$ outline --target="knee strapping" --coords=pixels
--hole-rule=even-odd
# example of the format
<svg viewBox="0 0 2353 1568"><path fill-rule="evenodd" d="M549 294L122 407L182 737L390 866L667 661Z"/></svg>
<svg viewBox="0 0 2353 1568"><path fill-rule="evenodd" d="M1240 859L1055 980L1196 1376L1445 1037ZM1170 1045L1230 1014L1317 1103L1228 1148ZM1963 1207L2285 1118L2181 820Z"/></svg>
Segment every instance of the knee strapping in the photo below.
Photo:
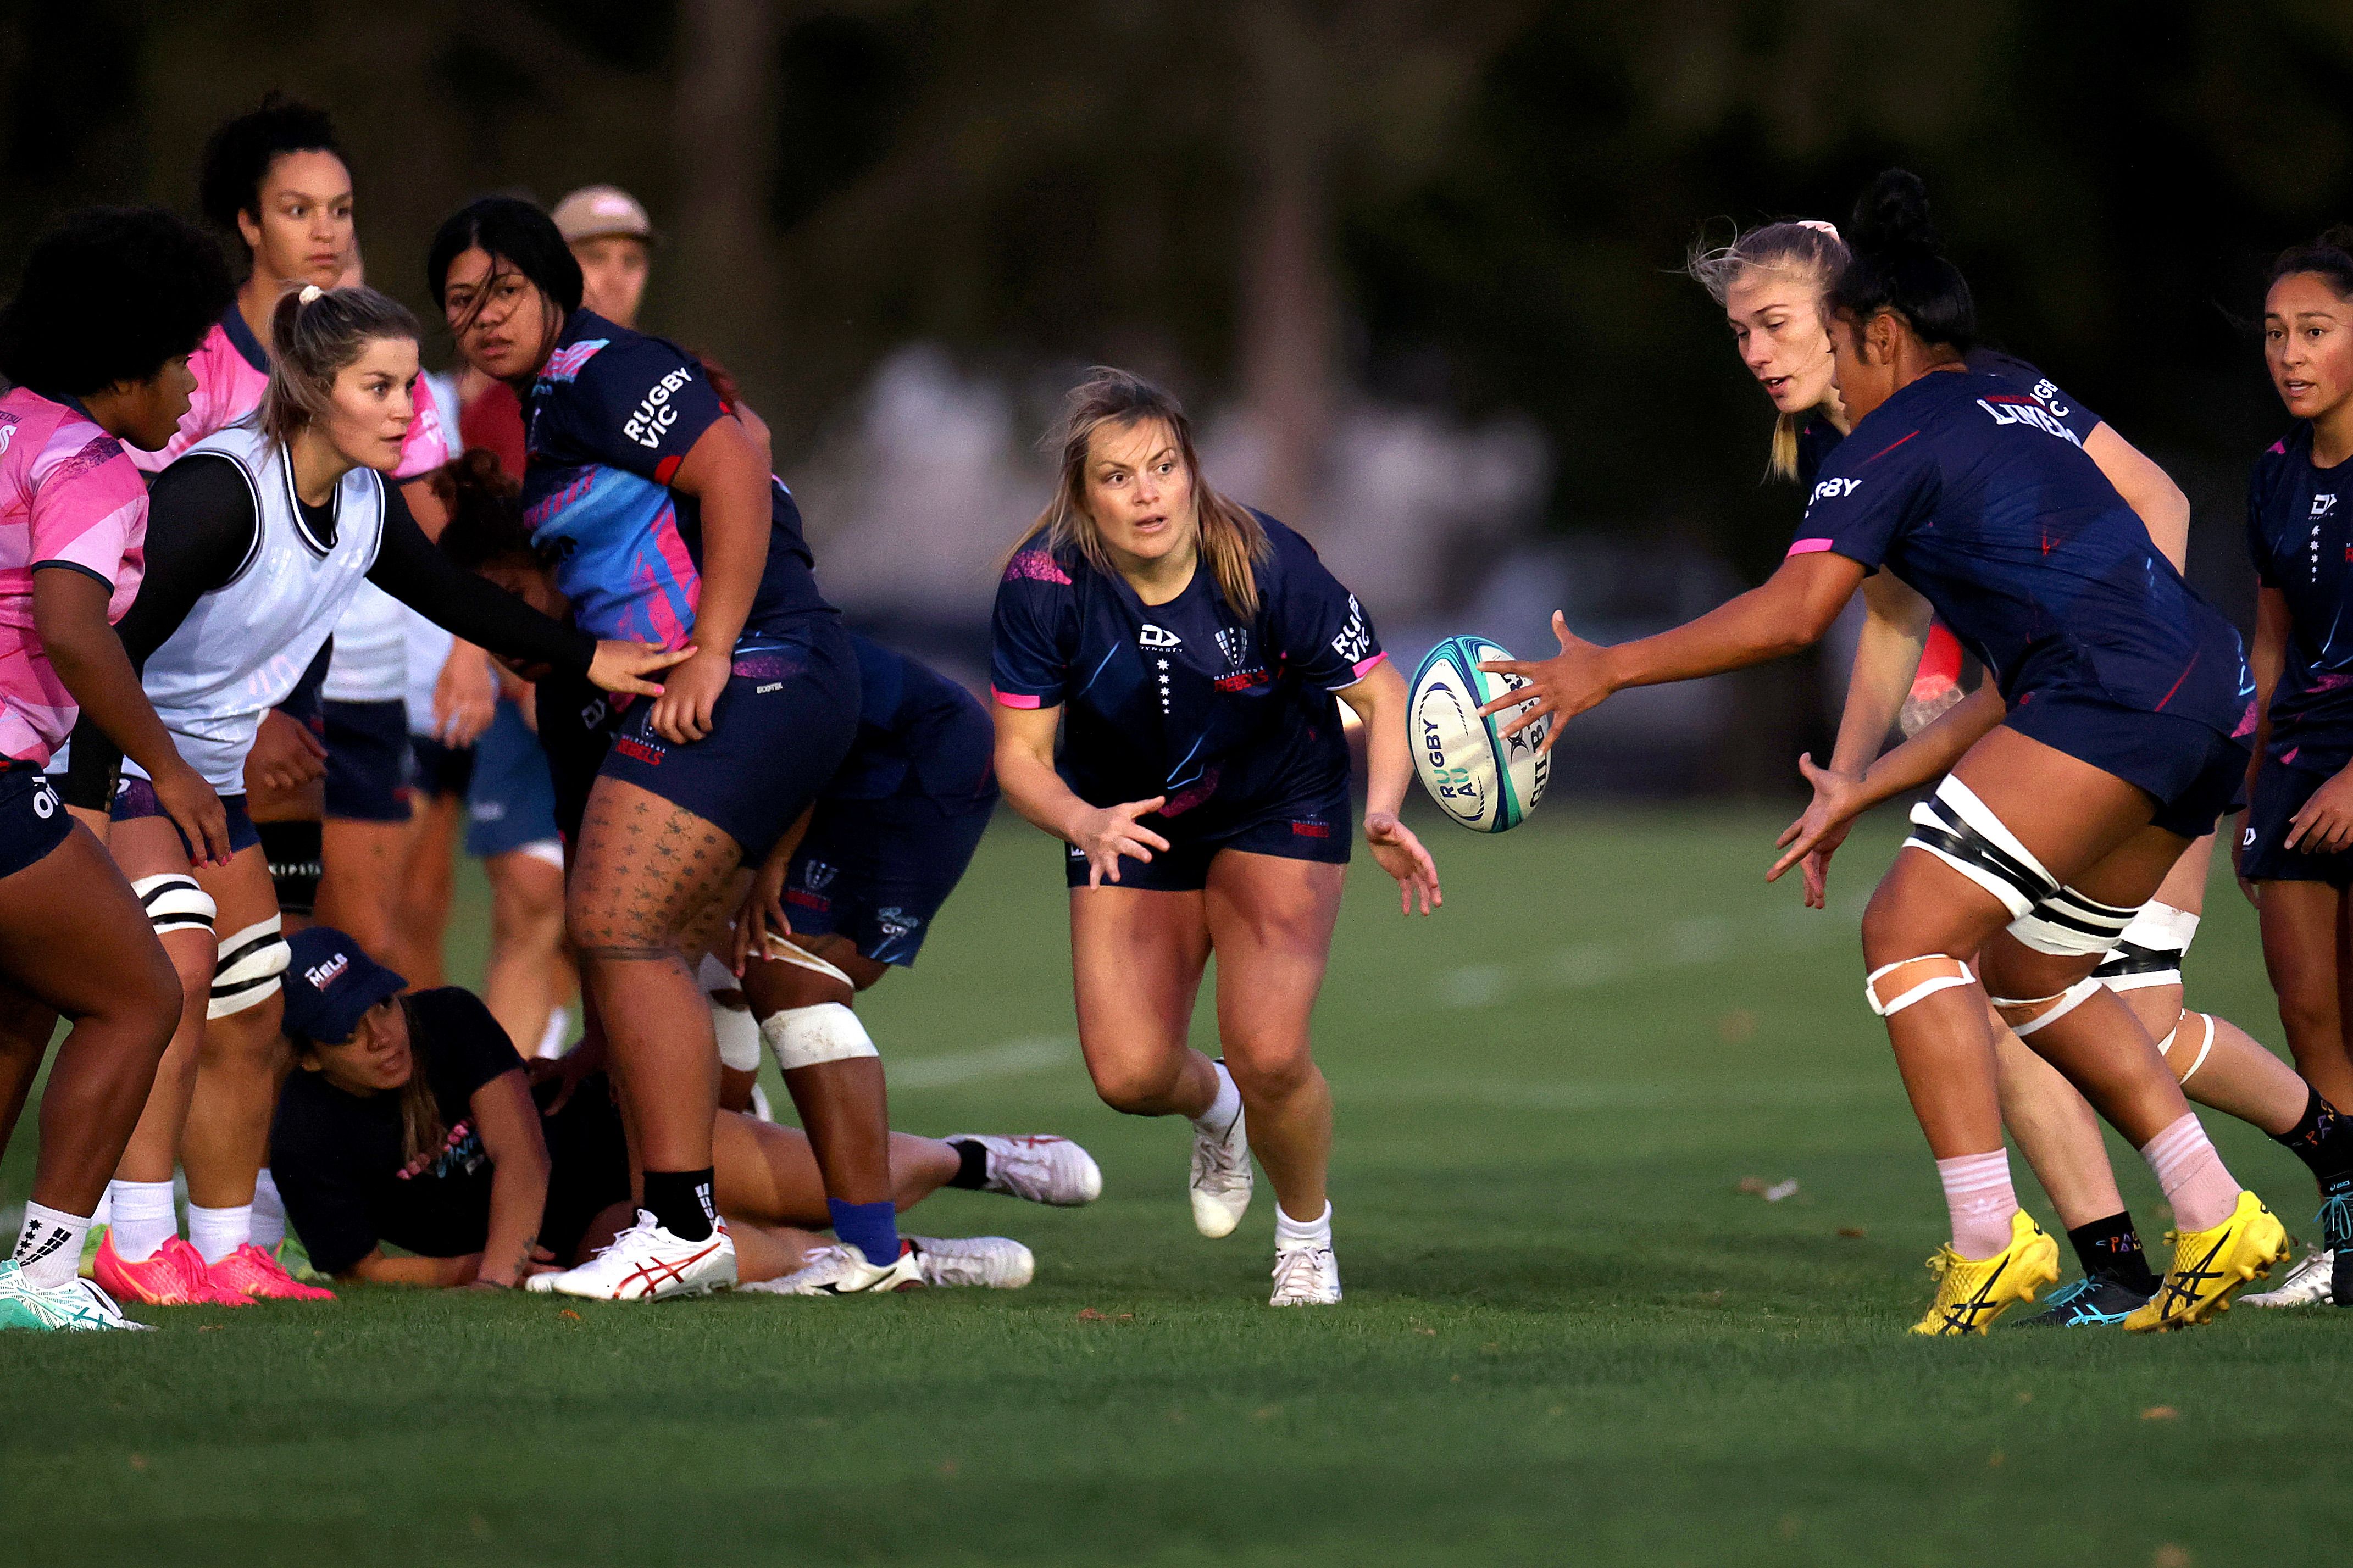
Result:
<svg viewBox="0 0 2353 1568"><path fill-rule="evenodd" d="M2185 1011L2174 1030L2160 1045L2159 1050L2170 1065L2172 1048L2182 1028L2194 1019L2203 1026L2202 1040L2194 1058L2188 1068L2179 1074L2178 1082L2184 1085L2203 1064L2211 1051L2217 1034L2214 1021L2211 1016Z"/></svg>
<svg viewBox="0 0 2353 1568"><path fill-rule="evenodd" d="M836 1002L813 1005L782 1010L760 1021L759 1031L784 1071L845 1059L880 1056L858 1016L849 1006Z"/></svg>
<svg viewBox="0 0 2353 1568"><path fill-rule="evenodd" d="M2200 915L2154 900L2144 906L2095 971L2094 975L2117 992L2182 984L2181 965L2200 924Z"/></svg>
<svg viewBox="0 0 2353 1568"><path fill-rule="evenodd" d="M2088 956L2110 953L2140 912L2139 909L2106 905L2063 886L2037 902L2028 913L2011 922L2008 931L2023 945L2041 953L2065 956Z"/></svg>
<svg viewBox="0 0 2353 1568"><path fill-rule="evenodd" d="M1909 816L1915 828L1904 844L1928 851L1989 892L2008 909L2014 919L2025 916L2040 901L2058 890L2058 883L1971 789L1956 778L1947 775L1931 798L1915 805Z"/></svg>
<svg viewBox="0 0 2353 1568"><path fill-rule="evenodd" d="M1883 965L1865 977L1865 1001L1874 1014L1883 1018L1890 1017L1936 992L1973 984L1973 978L1965 963L1946 954L1925 954ZM1912 965L1925 963L1950 966L1920 977L1911 977L1915 982L1890 1000L1883 1000L1879 983L1883 977Z"/></svg>
<svg viewBox="0 0 2353 1568"><path fill-rule="evenodd" d="M132 891L140 900L158 936L180 931L199 930L211 933L216 913L216 901L190 877L178 874L165 874L140 879L132 883Z"/></svg>
<svg viewBox="0 0 2353 1568"><path fill-rule="evenodd" d="M2070 1013L2103 988L2101 983L2088 975L2061 992L2039 998L1989 998L1991 1005L2003 1014L2014 1035L2022 1040ZM2012 1018L2008 1016L2013 1012L2046 1006L2049 1010L2023 1019Z"/></svg>
<svg viewBox="0 0 2353 1568"><path fill-rule="evenodd" d="M246 928L221 942L207 1008L207 1018L218 1019L259 1005L280 987L280 977L290 962L290 949L281 933L280 916L274 915Z"/></svg>
<svg viewBox="0 0 2353 1568"><path fill-rule="evenodd" d="M847 973L835 965L785 938L772 934L767 938L762 955L765 960L791 964L836 980L855 992L857 984Z"/></svg>
<svg viewBox="0 0 2353 1568"><path fill-rule="evenodd" d="M752 1018L748 1005L732 1005L720 1000L720 992L735 992L740 997L739 983L727 966L712 955L705 955L698 968L698 980L710 997L714 1035L722 1066L735 1071L756 1071L761 1060L762 1034L758 1024Z"/></svg>

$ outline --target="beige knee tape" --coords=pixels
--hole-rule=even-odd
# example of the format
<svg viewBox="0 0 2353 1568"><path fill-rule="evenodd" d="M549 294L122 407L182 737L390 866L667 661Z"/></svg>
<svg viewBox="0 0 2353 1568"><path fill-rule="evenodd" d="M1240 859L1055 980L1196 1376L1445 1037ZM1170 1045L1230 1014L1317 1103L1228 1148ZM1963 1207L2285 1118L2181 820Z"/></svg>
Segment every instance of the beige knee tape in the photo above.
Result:
<svg viewBox="0 0 2353 1568"><path fill-rule="evenodd" d="M1938 991L1971 984L1973 980L1966 964L1946 954L1924 954L1882 966L1867 975L1865 985L1866 1003L1876 1016L1888 1018ZM1920 963L1952 966L1948 969L1913 976L1915 983L1890 1000L1882 1001L1878 982L1891 973Z"/></svg>
<svg viewBox="0 0 2353 1568"><path fill-rule="evenodd" d="M2169 1058L2170 1049L2181 1028L2194 1018L2203 1025L2203 1040L2189 1066L2179 1075L2178 1082L2185 1085L2203 1064L2211 1051L2216 1037L2215 1024L2211 1016L2185 1011L2174 1033L2168 1036L2159 1051Z"/></svg>
<svg viewBox="0 0 2353 1568"><path fill-rule="evenodd" d="M879 1053L856 1014L843 1004L829 1003L783 1010L759 1022L759 1035L775 1053L781 1069L786 1070L850 1058L879 1057Z"/></svg>
<svg viewBox="0 0 2353 1568"><path fill-rule="evenodd" d="M769 961L788 963L839 981L855 992L857 984L847 973L827 961L783 937L771 935L767 938L762 956Z"/></svg>
<svg viewBox="0 0 2353 1568"><path fill-rule="evenodd" d="M290 963L290 950L281 932L281 918L275 914L221 941L207 1007L207 1019L219 1019L259 1005L280 987L280 976Z"/></svg>
<svg viewBox="0 0 2353 1568"><path fill-rule="evenodd" d="M2021 1040L2064 1016L2104 988L2100 982L2088 975L2061 992L2049 996L2031 999L1990 998L1991 1005L2002 1013L2056 1003L2049 1011L2024 1021L2006 1018L2014 1035Z"/></svg>

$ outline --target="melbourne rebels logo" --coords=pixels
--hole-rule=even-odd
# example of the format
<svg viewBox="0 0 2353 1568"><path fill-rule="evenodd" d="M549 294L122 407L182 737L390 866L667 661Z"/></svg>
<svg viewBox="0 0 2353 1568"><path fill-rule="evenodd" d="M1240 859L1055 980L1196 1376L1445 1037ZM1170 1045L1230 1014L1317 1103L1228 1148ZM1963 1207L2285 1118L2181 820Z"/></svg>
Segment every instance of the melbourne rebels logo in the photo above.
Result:
<svg viewBox="0 0 2353 1568"><path fill-rule="evenodd" d="M806 863L801 879L804 886L813 891L824 891L837 876L837 868L827 863L813 860Z"/></svg>
<svg viewBox="0 0 2353 1568"><path fill-rule="evenodd" d="M1182 639L1178 635L1151 623L1145 623L1141 626L1137 639L1140 647L1151 648L1174 648L1182 646Z"/></svg>

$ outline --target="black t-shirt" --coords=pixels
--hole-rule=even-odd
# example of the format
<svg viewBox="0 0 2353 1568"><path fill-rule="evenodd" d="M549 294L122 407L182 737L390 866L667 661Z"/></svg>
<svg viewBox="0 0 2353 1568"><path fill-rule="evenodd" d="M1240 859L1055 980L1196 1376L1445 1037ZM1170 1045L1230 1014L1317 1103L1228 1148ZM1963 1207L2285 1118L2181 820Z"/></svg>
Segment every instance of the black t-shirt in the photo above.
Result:
<svg viewBox="0 0 2353 1568"><path fill-rule="evenodd" d="M477 996L450 986L408 996L410 1050L431 1085L448 1136L412 1170L405 1159L401 1093L393 1089L361 1098L336 1088L319 1073L298 1070L290 1076L278 1104L270 1135L271 1169L292 1226L322 1273L341 1274L385 1241L423 1257L449 1258L479 1252L486 1245L493 1168L472 1117L470 1097L485 1084L523 1065L508 1037Z"/></svg>

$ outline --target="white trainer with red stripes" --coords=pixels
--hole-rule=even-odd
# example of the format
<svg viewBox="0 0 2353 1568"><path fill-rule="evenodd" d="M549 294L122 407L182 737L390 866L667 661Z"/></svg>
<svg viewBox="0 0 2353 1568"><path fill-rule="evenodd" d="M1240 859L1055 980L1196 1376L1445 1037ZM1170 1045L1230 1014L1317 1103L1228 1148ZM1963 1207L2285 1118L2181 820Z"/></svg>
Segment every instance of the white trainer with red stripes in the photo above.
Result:
<svg viewBox="0 0 2353 1568"><path fill-rule="evenodd" d="M735 1247L723 1221L716 1224L711 1237L690 1242L660 1227L652 1213L639 1209L635 1226L624 1230L586 1263L565 1272L535 1275L525 1281L529 1290L608 1300L655 1300L706 1294L735 1286L738 1277Z"/></svg>
<svg viewBox="0 0 2353 1568"><path fill-rule="evenodd" d="M1035 1203L1059 1206L1080 1206L1099 1199L1103 1189L1101 1171L1092 1157L1076 1142L1057 1135L954 1134L944 1141L950 1143L975 1142L986 1152L986 1191L1012 1195Z"/></svg>

